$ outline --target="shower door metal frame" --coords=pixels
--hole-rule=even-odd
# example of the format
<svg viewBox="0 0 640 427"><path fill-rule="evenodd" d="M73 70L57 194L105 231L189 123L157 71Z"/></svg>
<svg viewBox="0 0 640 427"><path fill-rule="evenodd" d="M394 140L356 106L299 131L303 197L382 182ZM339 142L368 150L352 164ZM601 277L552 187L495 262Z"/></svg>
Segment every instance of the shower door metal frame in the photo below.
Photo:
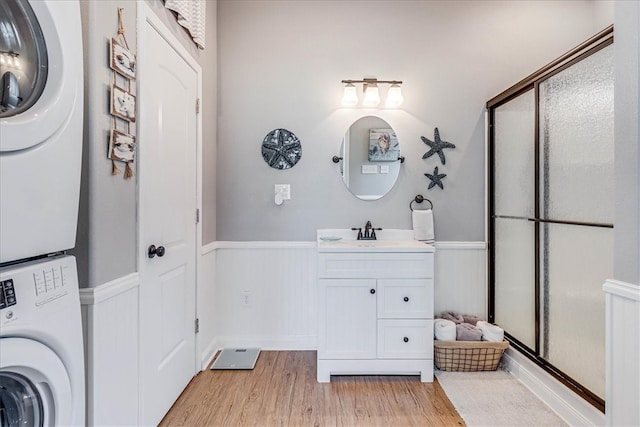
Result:
<svg viewBox="0 0 640 427"><path fill-rule="evenodd" d="M547 79L613 43L613 26L610 26L564 55L524 79L487 102L489 130L488 135L488 246L489 255L488 260L488 310L490 323L495 321L495 218L505 218L495 215L495 184L494 180L495 168L495 109L529 91L533 90L535 106L534 115L534 181L534 218L525 218L534 224L534 263L534 310L535 320L534 329L535 347L532 349L505 331L505 336L512 346L551 375L602 412L605 408L605 401L540 356L540 268L540 224L562 224L597 227L613 228L613 224L547 219L541 218L540 205L539 102L539 84Z"/></svg>

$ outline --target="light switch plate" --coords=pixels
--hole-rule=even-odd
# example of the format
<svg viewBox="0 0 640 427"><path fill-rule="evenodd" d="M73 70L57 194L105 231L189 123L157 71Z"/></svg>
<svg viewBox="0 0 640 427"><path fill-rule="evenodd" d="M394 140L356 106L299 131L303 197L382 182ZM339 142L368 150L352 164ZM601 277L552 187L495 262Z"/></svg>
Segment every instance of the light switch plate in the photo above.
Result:
<svg viewBox="0 0 640 427"><path fill-rule="evenodd" d="M291 200L290 184L275 184L274 192L275 194L279 194L282 196L282 200Z"/></svg>
<svg viewBox="0 0 640 427"><path fill-rule="evenodd" d="M362 165L362 174L377 174L377 165Z"/></svg>
<svg viewBox="0 0 640 427"><path fill-rule="evenodd" d="M389 172L389 165L381 165L380 168L380 173L383 174L388 174Z"/></svg>

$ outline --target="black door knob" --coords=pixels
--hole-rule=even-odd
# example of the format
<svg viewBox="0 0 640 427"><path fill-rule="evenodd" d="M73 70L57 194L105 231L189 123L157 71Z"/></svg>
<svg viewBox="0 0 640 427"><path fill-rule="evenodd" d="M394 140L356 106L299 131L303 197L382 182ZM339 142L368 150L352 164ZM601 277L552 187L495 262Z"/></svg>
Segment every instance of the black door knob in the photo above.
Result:
<svg viewBox="0 0 640 427"><path fill-rule="evenodd" d="M150 245L148 249L148 258L154 258L157 254L158 258L164 256L165 252L165 248L162 246L157 247L154 245Z"/></svg>
<svg viewBox="0 0 640 427"><path fill-rule="evenodd" d="M403 340L405 343L409 342L409 338L408 337L404 337Z"/></svg>
<svg viewBox="0 0 640 427"><path fill-rule="evenodd" d="M371 289L370 292L371 294L375 294L376 292L376 290L375 289Z"/></svg>
<svg viewBox="0 0 640 427"><path fill-rule="evenodd" d="M404 296L406 297L403 298L404 302L408 302L409 301L409 297Z"/></svg>

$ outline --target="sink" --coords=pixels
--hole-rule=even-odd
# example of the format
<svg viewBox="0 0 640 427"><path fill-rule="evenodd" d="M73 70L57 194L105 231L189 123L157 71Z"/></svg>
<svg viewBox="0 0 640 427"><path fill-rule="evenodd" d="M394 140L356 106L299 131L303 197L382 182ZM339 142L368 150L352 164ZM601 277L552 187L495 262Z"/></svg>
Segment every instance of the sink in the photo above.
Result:
<svg viewBox="0 0 640 427"><path fill-rule="evenodd" d="M421 241L413 240L413 230L389 229L384 229L377 232L377 240L357 240L357 233L349 229L321 229L317 231L317 246L319 252L359 252L363 251L370 252L430 252L434 250L433 246Z"/></svg>

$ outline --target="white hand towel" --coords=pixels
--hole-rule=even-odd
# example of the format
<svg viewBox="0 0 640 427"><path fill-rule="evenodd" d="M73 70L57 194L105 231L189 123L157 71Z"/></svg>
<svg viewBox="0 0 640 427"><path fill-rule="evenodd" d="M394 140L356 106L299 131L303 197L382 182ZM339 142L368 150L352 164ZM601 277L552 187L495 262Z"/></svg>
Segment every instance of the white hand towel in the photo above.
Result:
<svg viewBox="0 0 640 427"><path fill-rule="evenodd" d="M455 341L457 332L456 328L456 324L452 321L444 319L434 319L434 333L435 339L439 340L448 341Z"/></svg>
<svg viewBox="0 0 640 427"><path fill-rule="evenodd" d="M426 210L413 210L412 214L413 232L415 240L424 241L428 243L433 243L435 239L434 232L434 227L433 214L431 208Z"/></svg>
<svg viewBox="0 0 640 427"><path fill-rule="evenodd" d="M504 338L504 330L498 326L489 323L484 321L477 321L476 327L481 330L483 334L482 336L482 340L487 341L498 342L502 342Z"/></svg>

